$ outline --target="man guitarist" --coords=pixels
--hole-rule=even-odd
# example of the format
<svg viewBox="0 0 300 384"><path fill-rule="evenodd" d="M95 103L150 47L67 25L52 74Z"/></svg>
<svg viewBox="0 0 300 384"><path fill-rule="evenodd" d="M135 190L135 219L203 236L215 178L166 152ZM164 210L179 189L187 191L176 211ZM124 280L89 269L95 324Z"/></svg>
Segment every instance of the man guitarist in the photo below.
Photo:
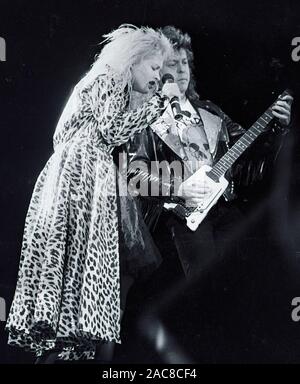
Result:
<svg viewBox="0 0 300 384"><path fill-rule="evenodd" d="M179 184L179 188L175 188L175 178L170 169L169 174L171 182L169 191L163 196L140 196L141 203L145 221L153 230L159 219L164 221L163 226L167 226L175 245L185 276L191 278L200 271L208 267L218 256L217 243L232 237L232 233L241 219L241 212L230 202L235 199L236 195L232 177L234 169L226 175L230 182L227 189L205 218L196 231L191 231L186 225L185 221L179 218L172 212L164 212L163 206L166 201L184 201L186 206L193 207L200 203L205 196L211 192L209 186L200 178L191 180L185 176L193 175L202 165L214 165L217 161L245 131L239 124L235 123L217 106L211 102L200 100L195 88L195 83L192 72L193 64L193 55L190 36L171 26L163 27L163 33L172 41L174 48L174 52L164 63L162 71L162 77L167 74L168 78L174 79L174 86L179 88L179 118L175 119L171 107L162 118L161 122L151 127L134 138L129 145L129 151L132 155L131 164L141 162L149 164L156 161L156 165L165 160L169 165L174 161L181 162L185 177ZM287 131L290 123L292 96L286 95L272 106L272 113L275 118L269 125L264 140L270 144L276 135L284 135ZM254 180L261 177L261 173L266 161L275 156L262 156L259 162L259 167L255 161L247 163L247 178ZM156 175L151 181L162 184L158 168ZM132 189L137 185L135 175L131 180Z"/></svg>

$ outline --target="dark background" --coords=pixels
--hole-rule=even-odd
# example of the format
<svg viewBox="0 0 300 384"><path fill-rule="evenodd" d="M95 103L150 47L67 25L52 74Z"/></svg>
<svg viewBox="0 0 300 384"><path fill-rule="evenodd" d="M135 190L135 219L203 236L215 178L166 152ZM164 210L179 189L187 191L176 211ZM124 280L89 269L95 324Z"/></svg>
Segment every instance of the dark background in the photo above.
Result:
<svg viewBox="0 0 300 384"><path fill-rule="evenodd" d="M201 97L211 99L235 120L247 128L269 106L280 92L289 87L294 90L293 129L283 146L277 167L267 179L244 195L248 200L239 201L246 217L238 258L229 259L201 283L202 295L196 304L183 298L191 297L192 285L181 287L175 298L160 304L155 295L151 296L153 281L137 287L131 295L124 327L124 344L117 349L117 362L161 362L163 357L155 351L154 345L137 331L135 325L143 309L135 303L143 301L144 293L182 349L196 362L298 362L300 352L300 324L291 320L291 299L300 295L299 273L300 239L300 207L297 195L299 184L299 122L300 62L293 62L291 57L293 37L300 36L300 5L291 1L252 1L188 0L148 0L22 1L1 1L0 7L0 36L5 38L7 46L7 62L0 62L0 124L1 128L0 197L1 210L0 233L0 295L10 305L15 287L25 215L36 179L52 152L52 136L60 114L72 88L87 70L99 48L102 35L124 23L157 27L172 24L191 34L195 56L197 86ZM34 356L6 345L7 338L1 321L0 336L0 362L32 362ZM180 272L176 259L172 259L172 249L166 249L166 256L171 260L160 279L172 281Z"/></svg>

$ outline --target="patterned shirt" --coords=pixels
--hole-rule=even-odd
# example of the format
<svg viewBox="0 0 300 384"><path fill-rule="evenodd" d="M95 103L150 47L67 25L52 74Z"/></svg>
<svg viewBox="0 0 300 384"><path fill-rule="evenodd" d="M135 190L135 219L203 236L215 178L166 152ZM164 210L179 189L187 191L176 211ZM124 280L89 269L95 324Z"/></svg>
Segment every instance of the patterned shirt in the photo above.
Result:
<svg viewBox="0 0 300 384"><path fill-rule="evenodd" d="M209 148L208 142L205 131L203 126L203 122L200 116L195 110L189 101L190 100L186 100L181 106L182 111L187 111L191 114L188 118L185 114L181 120L176 122L177 131L181 142L182 149L185 155L184 160L189 162L190 166L190 171L193 173L198 170L201 166L205 164L212 165L212 157Z"/></svg>

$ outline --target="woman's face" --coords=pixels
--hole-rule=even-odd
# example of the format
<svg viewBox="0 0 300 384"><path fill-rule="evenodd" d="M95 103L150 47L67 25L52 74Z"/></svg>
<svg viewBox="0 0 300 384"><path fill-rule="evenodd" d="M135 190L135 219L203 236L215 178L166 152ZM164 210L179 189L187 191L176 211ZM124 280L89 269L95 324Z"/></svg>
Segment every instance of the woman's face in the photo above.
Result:
<svg viewBox="0 0 300 384"><path fill-rule="evenodd" d="M134 65L132 69L132 79L133 77L132 86L133 90L141 93L146 94L151 90L152 91L155 86L157 86L160 79L160 71L162 67L163 63L163 57L159 54L147 56L139 62Z"/></svg>

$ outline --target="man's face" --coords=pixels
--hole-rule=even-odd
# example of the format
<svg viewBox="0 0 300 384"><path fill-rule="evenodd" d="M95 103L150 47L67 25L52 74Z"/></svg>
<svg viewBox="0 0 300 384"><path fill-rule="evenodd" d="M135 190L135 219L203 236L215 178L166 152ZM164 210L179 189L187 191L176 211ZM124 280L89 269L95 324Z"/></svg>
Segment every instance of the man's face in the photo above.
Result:
<svg viewBox="0 0 300 384"><path fill-rule="evenodd" d="M167 73L171 74L174 78L174 80L177 84L181 93L184 94L187 90L190 80L190 70L186 50L182 48L179 50L175 50L164 62L162 69L162 76Z"/></svg>

